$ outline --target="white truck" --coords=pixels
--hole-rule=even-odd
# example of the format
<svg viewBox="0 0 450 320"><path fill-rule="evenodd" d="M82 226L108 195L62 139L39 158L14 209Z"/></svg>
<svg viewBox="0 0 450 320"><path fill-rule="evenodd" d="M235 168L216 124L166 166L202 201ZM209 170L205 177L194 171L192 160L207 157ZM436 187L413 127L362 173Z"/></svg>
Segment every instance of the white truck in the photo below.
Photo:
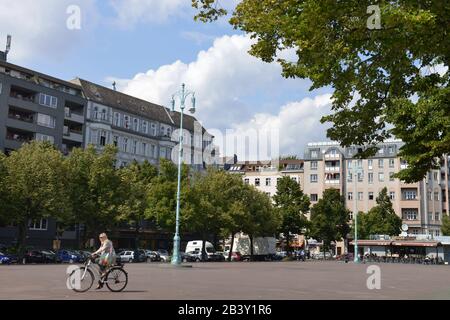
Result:
<svg viewBox="0 0 450 320"><path fill-rule="evenodd" d="M264 260L272 260L276 253L276 244L277 240L273 237L255 237L253 240L253 249L254 259L259 261ZM231 250L231 239L227 240L224 250L224 254L227 259L230 250L234 252L239 252L242 257L243 261L249 260L251 256L250 241L249 235L241 234L236 234L234 238L233 248Z"/></svg>

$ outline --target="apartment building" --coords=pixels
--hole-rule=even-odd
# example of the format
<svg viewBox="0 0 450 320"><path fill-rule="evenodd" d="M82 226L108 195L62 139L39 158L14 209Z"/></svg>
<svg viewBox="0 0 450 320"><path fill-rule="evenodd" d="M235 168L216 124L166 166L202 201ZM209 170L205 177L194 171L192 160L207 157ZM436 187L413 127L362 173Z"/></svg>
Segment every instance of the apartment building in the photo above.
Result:
<svg viewBox="0 0 450 320"><path fill-rule="evenodd" d="M67 153L74 147L82 147L84 139L86 102L84 98L80 87L72 83L61 80L15 65L0 60L0 151L8 153L19 148L24 143L32 140L49 141L58 147L62 152Z"/></svg>
<svg viewBox="0 0 450 320"><path fill-rule="evenodd" d="M345 197L348 209L354 212L356 207L358 211L366 212L376 205L376 198L381 190L386 186L394 208L397 214L409 228L408 233L412 235L424 234L436 236L440 235L442 215L448 212L449 181L448 176L449 169L448 158L443 159L440 170L432 170L422 181L411 184L407 184L393 177L395 173L407 167L407 163L397 155L403 143L399 140L390 140L379 145L377 154L368 159L353 159L359 147L355 146L344 148L340 147L338 143L330 142L309 143L304 153L304 192L310 196L312 204L316 203L321 197L325 189L332 188L338 189Z"/></svg>
<svg viewBox="0 0 450 320"><path fill-rule="evenodd" d="M117 166L125 166L135 160L139 162L146 160L153 164L158 165L160 158L170 159L177 158L179 154L173 154L178 143L178 135L172 135L179 128L180 118L180 112L171 112L168 108L148 102L96 84L80 79L76 79L71 81L80 86L87 100L86 125L86 133L85 146L92 144L99 150L108 144L113 144L118 147ZM183 139L185 151L183 155L183 161L199 171L204 168L204 150L212 143L213 139L193 116L185 114L183 119L184 125Z"/></svg>
<svg viewBox="0 0 450 320"><path fill-rule="evenodd" d="M235 173L243 175L243 181L247 184L254 185L259 190L272 197L276 193L278 181L284 176L288 176L299 183L302 188L304 187L303 160L291 159L293 160L279 160L278 162L270 161L249 161L241 162L237 161L236 164L230 166L227 171L230 173Z"/></svg>

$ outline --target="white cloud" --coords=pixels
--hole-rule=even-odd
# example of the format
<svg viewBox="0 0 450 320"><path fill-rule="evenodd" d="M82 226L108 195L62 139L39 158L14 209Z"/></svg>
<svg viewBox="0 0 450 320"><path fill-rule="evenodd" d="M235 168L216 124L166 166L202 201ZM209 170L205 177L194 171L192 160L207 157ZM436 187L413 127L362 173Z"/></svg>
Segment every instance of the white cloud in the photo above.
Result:
<svg viewBox="0 0 450 320"><path fill-rule="evenodd" d="M272 158L278 155L303 155L303 148L309 142L326 140L326 130L330 125L320 123L320 120L324 115L329 114L331 105L331 94L325 94L310 98L305 98L298 102L291 102L281 107L277 114L265 113L256 113L249 121L241 122L232 125L233 130L243 136L251 136L255 132L259 132L260 137L264 137L264 132L269 131L277 131L279 138L279 150L272 150L271 154ZM265 160L264 152L255 153L256 149L250 148L247 161L256 159ZM218 141L221 150L225 151L226 155L230 156L234 154L236 150L226 150L228 145L224 148L222 141Z"/></svg>
<svg viewBox="0 0 450 320"><path fill-rule="evenodd" d="M7 34L11 34L13 38L11 51L9 57L11 61L17 63L22 62L37 56L52 58L60 58L80 41L81 35L87 26L86 19L96 13L94 2L90 0L19 0L0 0L0 37L0 50L4 50L3 44ZM68 30L66 22L70 15L67 12L67 8L71 5L76 5L80 6L81 12L81 30Z"/></svg>
<svg viewBox="0 0 450 320"><path fill-rule="evenodd" d="M299 154L303 152L303 142L325 137L325 132L319 124L319 118L329 110L326 106L329 99L328 95L295 102L299 93L308 91L309 81L285 79L281 76L281 67L276 63L267 64L248 54L252 41L248 36L239 35L218 37L211 48L198 54L197 59L189 64L180 61L138 74L133 79L123 79L107 78L108 82L116 81L120 90L143 99L168 106L173 93L179 90L181 83L185 82L188 88L196 91L198 108L196 116L208 128L217 128L223 131L228 128L244 131L248 128L262 127L275 124L282 128L281 140L281 152ZM286 101L294 101L279 108ZM278 102L281 95L283 102Z"/></svg>
<svg viewBox="0 0 450 320"><path fill-rule="evenodd" d="M124 27L129 27L142 22L159 23L164 22L173 17L182 15L186 10L190 8L190 1L182 0L108 0L116 12L117 16L117 22Z"/></svg>

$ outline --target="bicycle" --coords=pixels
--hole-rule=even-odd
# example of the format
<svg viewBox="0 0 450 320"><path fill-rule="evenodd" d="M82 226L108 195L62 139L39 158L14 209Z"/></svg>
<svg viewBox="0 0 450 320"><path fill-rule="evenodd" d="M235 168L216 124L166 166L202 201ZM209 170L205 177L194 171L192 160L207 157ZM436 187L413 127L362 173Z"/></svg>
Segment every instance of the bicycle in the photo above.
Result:
<svg viewBox="0 0 450 320"><path fill-rule="evenodd" d="M88 257L86 261L83 266L71 272L68 280L70 284L74 283L78 284L79 280L79 286L71 286L73 291L81 293L86 292L91 288L93 284L95 279L94 272L91 270L95 264L95 257ZM109 268L102 277L100 270L96 268L100 276L100 280L102 284L106 284L107 288L112 292L120 292L124 290L127 285L128 281L128 274L123 268L123 264L119 263L115 263L117 264Z"/></svg>

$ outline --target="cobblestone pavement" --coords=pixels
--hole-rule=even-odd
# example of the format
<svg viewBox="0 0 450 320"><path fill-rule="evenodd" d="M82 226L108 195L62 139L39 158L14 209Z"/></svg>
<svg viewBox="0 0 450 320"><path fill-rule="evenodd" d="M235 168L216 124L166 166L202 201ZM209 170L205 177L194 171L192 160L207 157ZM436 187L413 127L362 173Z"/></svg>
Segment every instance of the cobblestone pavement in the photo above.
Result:
<svg viewBox="0 0 450 320"><path fill-rule="evenodd" d="M309 261L304 262L206 263L195 263L185 268L174 268L167 264L146 263L138 264L128 264L124 267L129 273L129 284L123 293L111 293L106 288L99 291L94 290L95 284L88 293L76 293L66 288L66 269L69 265L24 265L0 266L0 299L148 299L152 300L165 299L189 299L194 300L217 299L233 300L250 299L421 299L450 299L450 265L438 266L395 264L379 264L381 271L381 289L368 290L366 283L368 278L367 270L368 264L358 264L329 261Z"/></svg>

